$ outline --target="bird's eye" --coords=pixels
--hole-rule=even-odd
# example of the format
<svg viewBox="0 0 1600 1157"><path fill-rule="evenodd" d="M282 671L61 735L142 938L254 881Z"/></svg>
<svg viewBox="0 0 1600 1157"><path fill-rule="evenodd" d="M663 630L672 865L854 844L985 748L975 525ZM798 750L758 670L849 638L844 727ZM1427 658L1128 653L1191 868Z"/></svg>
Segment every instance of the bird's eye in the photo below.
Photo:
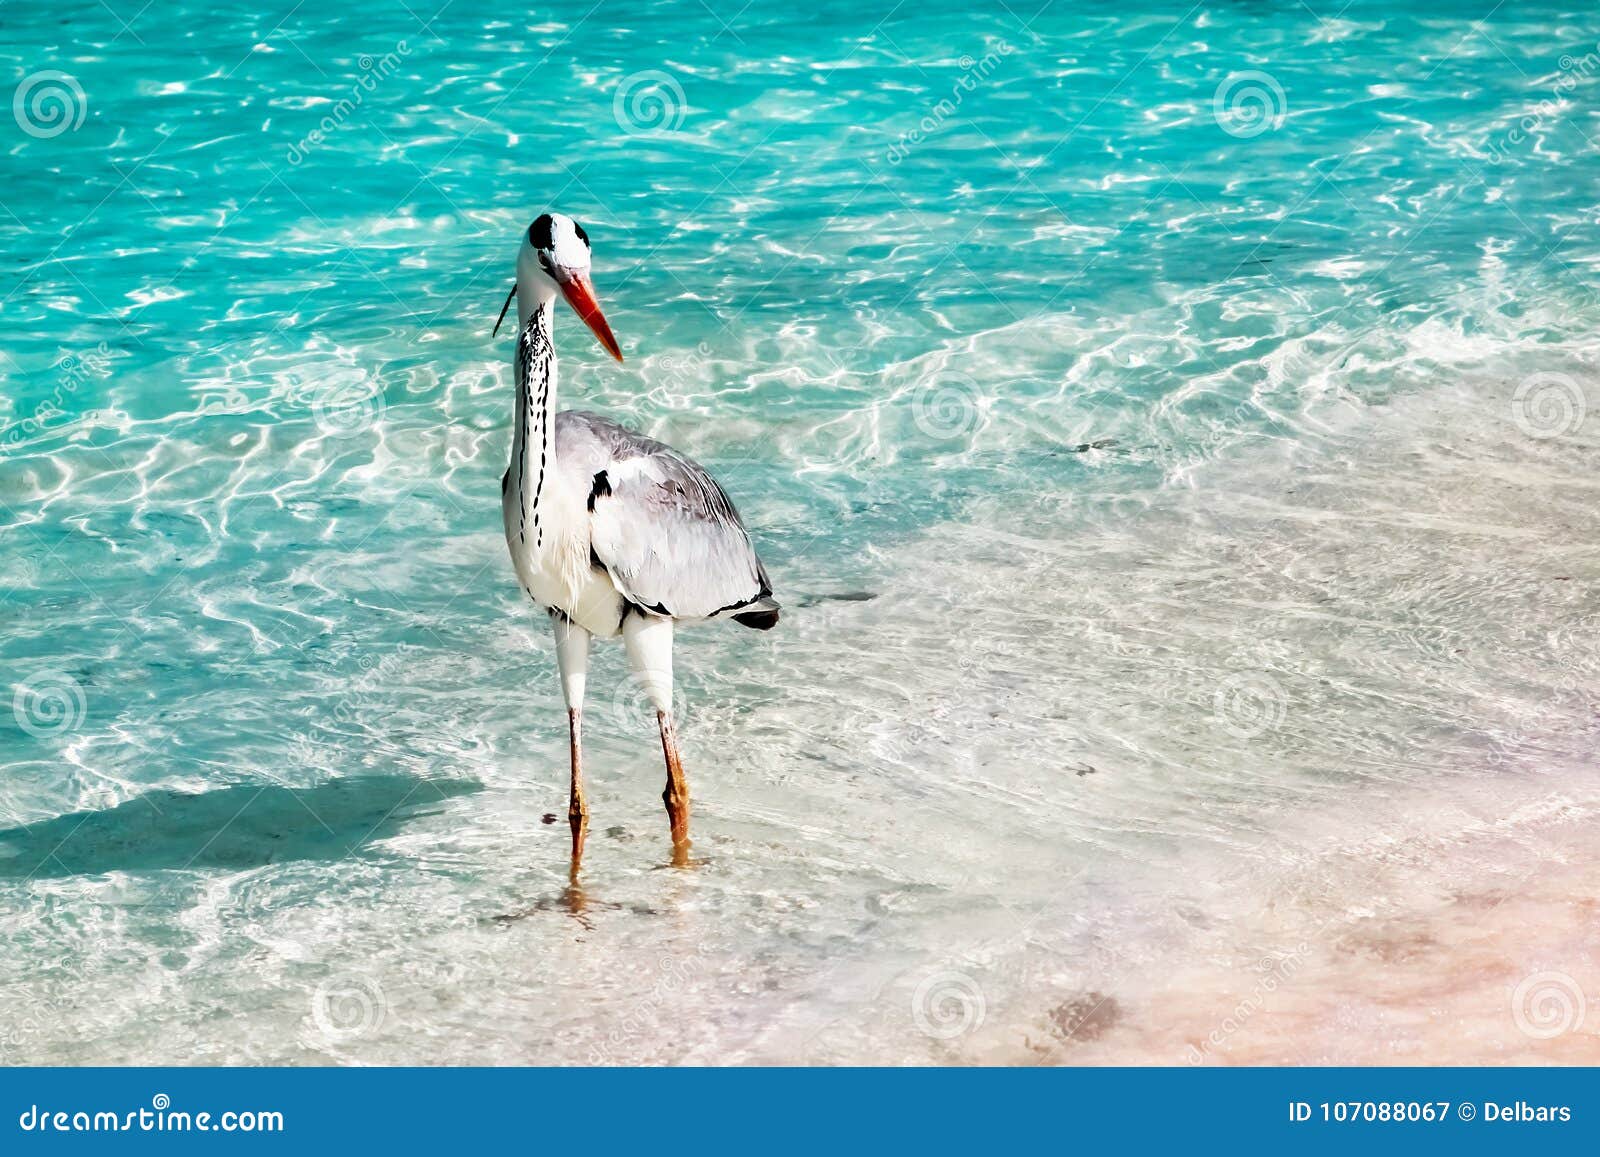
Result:
<svg viewBox="0 0 1600 1157"><path fill-rule="evenodd" d="M549 214L542 214L529 226L528 235L530 243L535 249L546 250L553 248L553 220Z"/></svg>
<svg viewBox="0 0 1600 1157"><path fill-rule="evenodd" d="M591 248L588 235L581 225L574 221L573 226L577 236L587 247Z"/></svg>

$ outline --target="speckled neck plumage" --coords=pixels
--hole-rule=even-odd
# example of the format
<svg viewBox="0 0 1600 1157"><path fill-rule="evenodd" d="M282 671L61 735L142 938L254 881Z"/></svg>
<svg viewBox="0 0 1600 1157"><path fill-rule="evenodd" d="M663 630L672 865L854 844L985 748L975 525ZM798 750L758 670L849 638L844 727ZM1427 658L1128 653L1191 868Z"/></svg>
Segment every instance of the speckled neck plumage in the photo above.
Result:
<svg viewBox="0 0 1600 1157"><path fill-rule="evenodd" d="M516 487L520 497L518 534L519 542L527 543L531 533L534 549L542 547L543 530L540 507L547 478L554 470L553 424L556 395L556 360L551 337L551 311L548 305L533 310L519 337L516 363L517 395L513 447L505 484Z"/></svg>

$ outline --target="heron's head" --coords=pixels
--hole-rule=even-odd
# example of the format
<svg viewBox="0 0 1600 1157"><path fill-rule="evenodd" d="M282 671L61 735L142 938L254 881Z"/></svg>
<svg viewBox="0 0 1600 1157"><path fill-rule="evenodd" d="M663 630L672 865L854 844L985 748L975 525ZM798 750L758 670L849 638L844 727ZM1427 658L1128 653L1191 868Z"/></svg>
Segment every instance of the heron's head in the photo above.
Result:
<svg viewBox="0 0 1600 1157"><path fill-rule="evenodd" d="M597 302L591 279L591 248L588 236L583 227L569 217L558 213L544 213L534 220L524 233L518 255L513 295L522 296L527 310L542 306L560 295L588 326L605 349L620 362L622 354Z"/></svg>
<svg viewBox="0 0 1600 1157"><path fill-rule="evenodd" d="M554 296L559 290L560 285L576 279L588 279L591 268L591 247L587 233L578 223L563 214L545 213L536 218L525 231L518 255L517 268L518 279L539 286L542 297Z"/></svg>

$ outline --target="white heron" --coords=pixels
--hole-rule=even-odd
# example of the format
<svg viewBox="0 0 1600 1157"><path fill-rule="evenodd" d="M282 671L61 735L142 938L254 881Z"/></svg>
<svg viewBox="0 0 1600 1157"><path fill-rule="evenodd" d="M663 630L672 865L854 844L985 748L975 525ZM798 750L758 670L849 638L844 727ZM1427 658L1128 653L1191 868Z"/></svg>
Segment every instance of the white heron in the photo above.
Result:
<svg viewBox="0 0 1600 1157"><path fill-rule="evenodd" d="M596 414L557 410L557 360L551 338L555 299L561 295L619 363L623 357L593 293L589 239L580 225L562 214L545 213L532 222L520 243L515 282L500 316L517 299L519 333L514 360L516 403L510 464L501 482L504 529L515 571L523 590L550 613L570 729L572 862L574 873L581 858L589 814L581 772L581 724L591 638L621 636L635 677L655 708L668 778L662 795L669 816L675 863L688 862L689 794L673 728L672 642L676 625L723 618L763 631L777 624L779 613L768 576L730 499L705 468L671 448Z"/></svg>

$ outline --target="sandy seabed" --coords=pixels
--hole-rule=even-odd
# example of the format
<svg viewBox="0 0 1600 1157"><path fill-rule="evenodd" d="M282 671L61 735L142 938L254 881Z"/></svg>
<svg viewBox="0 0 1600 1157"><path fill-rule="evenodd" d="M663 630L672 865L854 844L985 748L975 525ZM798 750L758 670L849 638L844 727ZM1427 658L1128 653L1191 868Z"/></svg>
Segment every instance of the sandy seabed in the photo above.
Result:
<svg viewBox="0 0 1600 1157"><path fill-rule="evenodd" d="M1053 1020L1064 1030L1040 1056L1054 1063L1289 1065L1519 1065L1600 1063L1600 1012L1590 1007L1600 988L1595 932L1600 915L1600 860L1595 856L1600 820L1592 810L1552 796L1504 822L1473 825L1442 838L1352 847L1330 856L1315 888L1288 884L1267 894L1246 936L1270 947L1257 959L1232 957L1205 943L1141 996L1147 1016L1128 1016L1070 1006Z"/></svg>

